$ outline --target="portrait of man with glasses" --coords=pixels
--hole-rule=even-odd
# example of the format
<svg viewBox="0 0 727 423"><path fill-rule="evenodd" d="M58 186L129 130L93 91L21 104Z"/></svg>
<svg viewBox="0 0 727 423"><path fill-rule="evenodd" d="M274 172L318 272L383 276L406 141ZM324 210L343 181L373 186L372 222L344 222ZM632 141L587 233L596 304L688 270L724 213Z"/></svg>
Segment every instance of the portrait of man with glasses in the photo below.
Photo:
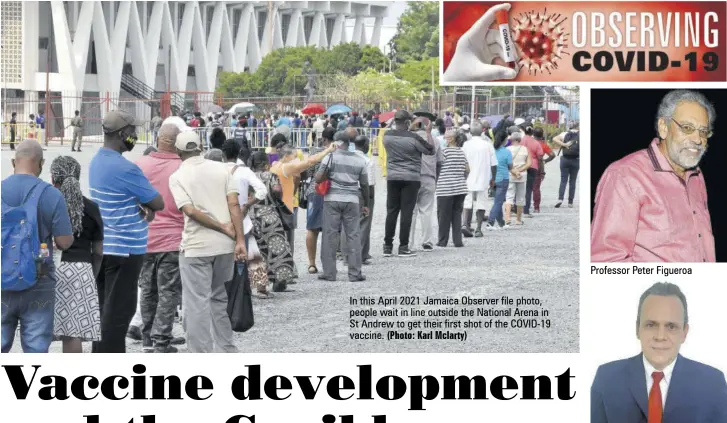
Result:
<svg viewBox="0 0 727 423"><path fill-rule="evenodd" d="M656 136L647 147L610 164L601 176L596 190L591 231L591 262L716 262L715 244L708 205L705 179L699 165L712 139L716 111L711 102L701 92L688 90L669 91L661 100L655 119Z"/></svg>

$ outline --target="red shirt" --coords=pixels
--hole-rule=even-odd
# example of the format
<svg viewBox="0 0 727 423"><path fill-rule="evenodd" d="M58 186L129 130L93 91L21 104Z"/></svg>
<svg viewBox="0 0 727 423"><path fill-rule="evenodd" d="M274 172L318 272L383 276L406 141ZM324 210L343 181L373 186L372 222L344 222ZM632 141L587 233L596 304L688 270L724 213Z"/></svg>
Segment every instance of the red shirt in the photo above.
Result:
<svg viewBox="0 0 727 423"><path fill-rule="evenodd" d="M544 155L546 154L550 157L554 156L553 155L552 149L549 147L548 143L544 140L538 140L540 144L543 151Z"/></svg>
<svg viewBox="0 0 727 423"><path fill-rule="evenodd" d="M170 252L175 252L179 250L184 226L184 217L182 212L175 207L175 201L169 187L170 176L179 168L182 162L180 157L176 154L163 152L153 152L138 159L137 164L151 184L162 196L165 205L164 209L155 213L155 218L149 225L147 253Z"/></svg>
<svg viewBox="0 0 727 423"><path fill-rule="evenodd" d="M534 138L524 134L521 141L521 145L526 147L531 157L531 168L535 169L539 169L539 159L544 156L543 149L540 142L539 142Z"/></svg>
<svg viewBox="0 0 727 423"><path fill-rule="evenodd" d="M676 174L658 147L659 140L655 139L648 147L611 164L600 179L596 193L591 238L591 262L716 262L716 255L707 200L706 184L699 168L688 171L683 179Z"/></svg>

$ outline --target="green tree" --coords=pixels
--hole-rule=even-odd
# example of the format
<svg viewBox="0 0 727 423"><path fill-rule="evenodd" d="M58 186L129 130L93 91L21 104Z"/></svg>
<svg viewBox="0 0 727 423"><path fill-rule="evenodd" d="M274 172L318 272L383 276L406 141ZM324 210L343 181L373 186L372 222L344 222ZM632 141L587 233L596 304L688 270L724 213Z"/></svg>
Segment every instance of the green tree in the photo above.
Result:
<svg viewBox="0 0 727 423"><path fill-rule="evenodd" d="M401 79L410 83L413 88L420 91L430 92L432 89L432 75L434 78L434 86L435 90L439 88L439 57L432 57L421 61L410 61L403 64L395 71L396 76Z"/></svg>
<svg viewBox="0 0 727 423"><path fill-rule="evenodd" d="M220 93L225 97L249 97L257 95L258 91L258 81L254 74L247 73L221 72L219 75L217 90Z"/></svg>
<svg viewBox="0 0 727 423"><path fill-rule="evenodd" d="M359 62L359 66L361 70L371 69L380 70L385 66L388 61L386 57L383 53L378 47L370 46L365 46L361 48L362 56Z"/></svg>
<svg viewBox="0 0 727 423"><path fill-rule="evenodd" d="M413 60L417 61L432 57L437 57L439 53L439 2L420 1L422 2L409 2L407 9L400 18L396 33L389 44L391 48L391 57L402 63Z"/></svg>

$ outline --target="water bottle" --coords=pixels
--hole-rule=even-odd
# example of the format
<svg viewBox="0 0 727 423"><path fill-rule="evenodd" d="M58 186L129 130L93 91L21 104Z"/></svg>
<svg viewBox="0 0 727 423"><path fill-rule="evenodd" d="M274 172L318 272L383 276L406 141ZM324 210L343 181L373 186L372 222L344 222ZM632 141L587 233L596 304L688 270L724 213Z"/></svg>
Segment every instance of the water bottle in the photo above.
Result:
<svg viewBox="0 0 727 423"><path fill-rule="evenodd" d="M50 252L47 244L41 242L38 256L36 260L36 269L37 277L39 278L48 274L49 270L48 264L48 260L50 256Z"/></svg>

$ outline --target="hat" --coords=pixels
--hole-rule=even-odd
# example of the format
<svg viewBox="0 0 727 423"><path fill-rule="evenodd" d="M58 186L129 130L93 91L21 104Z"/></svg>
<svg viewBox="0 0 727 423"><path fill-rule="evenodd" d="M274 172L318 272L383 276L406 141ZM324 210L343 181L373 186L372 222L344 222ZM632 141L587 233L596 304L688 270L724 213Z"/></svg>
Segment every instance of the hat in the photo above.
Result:
<svg viewBox="0 0 727 423"><path fill-rule="evenodd" d="M188 132L183 132L178 135L175 144L176 148L181 151L188 152L201 151L201 141L199 136L196 132L192 131L186 131Z"/></svg>
<svg viewBox="0 0 727 423"><path fill-rule="evenodd" d="M514 121L514 125L519 126L524 123L525 123L525 119L521 118L516 118Z"/></svg>
<svg viewBox="0 0 727 423"><path fill-rule="evenodd" d="M403 121L410 120L411 116L408 111L404 110L400 110L395 113L394 118L395 121Z"/></svg>
<svg viewBox="0 0 727 423"><path fill-rule="evenodd" d="M176 116L172 116L167 118L163 121L161 126L167 125L168 124L177 126L180 131L181 132L190 131L194 130L191 127L187 126L186 122L181 118Z"/></svg>
<svg viewBox="0 0 727 423"><path fill-rule="evenodd" d="M124 110L115 110L106 114L103 120L102 125L103 131L106 133L110 133L118 131L127 126L140 126L144 124L144 122L135 118L132 114Z"/></svg>
<svg viewBox="0 0 727 423"><path fill-rule="evenodd" d="M461 127L462 130L466 131L470 130L470 125L468 124L463 124Z"/></svg>

